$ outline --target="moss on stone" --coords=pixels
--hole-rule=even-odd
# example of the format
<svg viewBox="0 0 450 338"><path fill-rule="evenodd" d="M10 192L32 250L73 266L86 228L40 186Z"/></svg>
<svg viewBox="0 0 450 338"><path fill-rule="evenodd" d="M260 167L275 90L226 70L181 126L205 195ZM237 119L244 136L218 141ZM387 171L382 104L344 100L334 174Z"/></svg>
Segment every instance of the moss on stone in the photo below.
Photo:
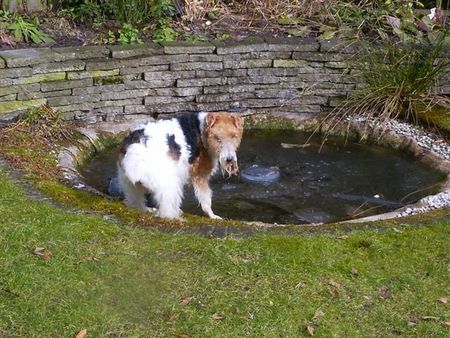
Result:
<svg viewBox="0 0 450 338"><path fill-rule="evenodd" d="M93 79L94 86L95 85L107 85L118 84L122 84L125 82L124 81L123 77L119 75L114 75L116 76L111 76L97 77Z"/></svg>
<svg viewBox="0 0 450 338"><path fill-rule="evenodd" d="M28 77L24 77L16 80L13 82L16 84L25 84L38 83L54 81L63 80L66 78L66 72L54 72L56 73L40 74L36 74Z"/></svg>
<svg viewBox="0 0 450 338"><path fill-rule="evenodd" d="M8 113L18 111L23 111L30 108L37 107L38 107L46 103L46 99L31 99L33 100L14 101L4 102L0 102L0 114Z"/></svg>
<svg viewBox="0 0 450 338"><path fill-rule="evenodd" d="M78 79L93 78L110 77L119 75L120 71L118 68L117 69L109 70L92 70L86 71L72 72L68 72L67 75L67 79L72 80Z"/></svg>

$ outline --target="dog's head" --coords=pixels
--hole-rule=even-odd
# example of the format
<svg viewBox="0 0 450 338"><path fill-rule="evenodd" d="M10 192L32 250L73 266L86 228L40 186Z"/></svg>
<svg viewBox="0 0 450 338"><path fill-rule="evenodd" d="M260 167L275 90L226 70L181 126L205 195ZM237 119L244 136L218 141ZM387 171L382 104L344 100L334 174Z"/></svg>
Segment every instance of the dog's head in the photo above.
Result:
<svg viewBox="0 0 450 338"><path fill-rule="evenodd" d="M226 172L229 176L233 175L237 175L238 171L237 157L236 153L241 141L243 133L243 120L239 115L228 113L207 113L205 120L205 128L204 133L206 145L211 156L218 159L222 172Z"/></svg>

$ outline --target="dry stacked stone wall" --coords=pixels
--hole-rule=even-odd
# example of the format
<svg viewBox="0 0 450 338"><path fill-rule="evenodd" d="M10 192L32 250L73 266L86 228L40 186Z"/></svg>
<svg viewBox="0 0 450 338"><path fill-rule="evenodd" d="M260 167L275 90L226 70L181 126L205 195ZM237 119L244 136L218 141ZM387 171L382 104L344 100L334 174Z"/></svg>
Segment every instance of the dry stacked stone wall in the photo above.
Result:
<svg viewBox="0 0 450 338"><path fill-rule="evenodd" d="M112 120L118 117L132 117L139 114L155 115L191 111L234 111L249 112L274 111L278 112L315 114L335 106L337 101L359 86L361 82L348 67L348 61L356 50L336 41L319 42L313 39L250 39L238 42L179 42L125 46L95 46L29 49L0 51L0 120L6 121L31 108L47 104L55 110L61 112L66 119L80 119L93 122L101 120ZM450 95L450 75L441 83L440 92Z"/></svg>

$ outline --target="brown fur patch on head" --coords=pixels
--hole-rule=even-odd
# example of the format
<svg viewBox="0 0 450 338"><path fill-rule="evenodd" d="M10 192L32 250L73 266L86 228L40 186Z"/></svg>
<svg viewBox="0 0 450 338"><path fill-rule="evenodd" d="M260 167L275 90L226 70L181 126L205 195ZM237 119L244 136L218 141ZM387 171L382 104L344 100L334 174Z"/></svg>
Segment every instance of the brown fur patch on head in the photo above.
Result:
<svg viewBox="0 0 450 338"><path fill-rule="evenodd" d="M225 146L231 149L235 152L240 145L243 134L243 121L240 116L232 113L218 112L220 113L208 113L205 120L204 140L206 144L205 144L212 158L217 158ZM227 163L221 163L222 168L230 174L228 175L237 174L238 169L236 161L231 161Z"/></svg>

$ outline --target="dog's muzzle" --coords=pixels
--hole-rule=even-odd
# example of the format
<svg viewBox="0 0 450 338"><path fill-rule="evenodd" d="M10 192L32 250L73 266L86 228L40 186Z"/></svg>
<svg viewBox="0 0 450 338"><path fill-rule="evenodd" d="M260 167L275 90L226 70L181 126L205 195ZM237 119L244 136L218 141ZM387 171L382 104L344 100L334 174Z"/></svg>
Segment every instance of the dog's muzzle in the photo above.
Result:
<svg viewBox="0 0 450 338"><path fill-rule="evenodd" d="M222 153L219 159L219 163L223 174L227 173L229 178L230 177L234 175L237 176L239 171L236 154L226 154L222 155Z"/></svg>

